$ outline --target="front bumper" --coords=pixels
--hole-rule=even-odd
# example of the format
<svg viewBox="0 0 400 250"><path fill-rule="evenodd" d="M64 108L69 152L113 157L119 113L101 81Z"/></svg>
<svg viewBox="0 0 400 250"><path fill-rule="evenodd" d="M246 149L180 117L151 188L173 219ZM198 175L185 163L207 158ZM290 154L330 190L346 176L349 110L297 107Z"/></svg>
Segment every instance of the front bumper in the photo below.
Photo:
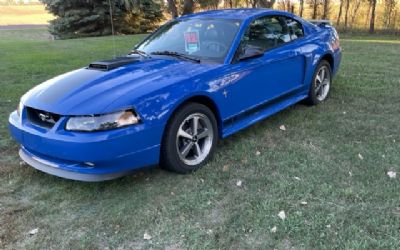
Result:
<svg viewBox="0 0 400 250"><path fill-rule="evenodd" d="M33 167L44 172L64 178L85 181L98 181L111 179L119 177L137 169L158 164L160 149L160 143L163 130L163 126L156 126L148 127L144 124L140 124L123 128L108 131L90 132L73 132L64 130L66 119L61 119L50 129L44 128L30 123L25 117L23 113L21 118L15 111L9 116L9 128L12 136L21 144L20 157L26 162Z"/></svg>

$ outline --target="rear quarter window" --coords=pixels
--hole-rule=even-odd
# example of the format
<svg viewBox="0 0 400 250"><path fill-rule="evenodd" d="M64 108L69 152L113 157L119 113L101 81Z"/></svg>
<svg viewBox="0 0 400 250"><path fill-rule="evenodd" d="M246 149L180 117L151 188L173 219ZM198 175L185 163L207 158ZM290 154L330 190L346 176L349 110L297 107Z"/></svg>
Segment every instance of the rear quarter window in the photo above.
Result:
<svg viewBox="0 0 400 250"><path fill-rule="evenodd" d="M286 21L288 29L289 29L289 33L291 37L291 40L294 40L300 38L304 36L304 31L301 23L291 18L286 17Z"/></svg>

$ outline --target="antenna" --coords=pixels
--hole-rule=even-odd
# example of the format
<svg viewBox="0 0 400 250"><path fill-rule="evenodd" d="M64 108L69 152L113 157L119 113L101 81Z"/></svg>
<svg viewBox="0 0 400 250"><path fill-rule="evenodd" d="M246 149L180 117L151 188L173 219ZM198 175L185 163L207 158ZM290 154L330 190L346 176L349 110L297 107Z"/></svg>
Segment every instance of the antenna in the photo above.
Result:
<svg viewBox="0 0 400 250"><path fill-rule="evenodd" d="M112 38L113 48L114 58L116 58L116 54L115 41L115 37L114 30L112 9L111 0L108 0L109 4L110 14L111 28L112 34Z"/></svg>

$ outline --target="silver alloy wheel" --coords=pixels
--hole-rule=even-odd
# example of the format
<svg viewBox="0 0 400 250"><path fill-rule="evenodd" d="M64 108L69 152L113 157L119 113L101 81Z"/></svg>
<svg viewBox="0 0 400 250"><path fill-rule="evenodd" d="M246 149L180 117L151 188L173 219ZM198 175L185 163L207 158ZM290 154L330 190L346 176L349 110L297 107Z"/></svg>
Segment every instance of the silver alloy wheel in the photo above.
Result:
<svg viewBox="0 0 400 250"><path fill-rule="evenodd" d="M211 150L214 135L212 125L210 119L205 115L201 113L194 113L185 118L184 120L180 125L176 137L176 148L179 156L182 161L186 164L191 166L196 165L200 163L207 157Z"/></svg>
<svg viewBox="0 0 400 250"><path fill-rule="evenodd" d="M319 101L323 101L327 96L329 92L331 80L331 77L329 69L328 70L327 66L322 66L319 70L316 76L315 81L315 95L318 100Z"/></svg>

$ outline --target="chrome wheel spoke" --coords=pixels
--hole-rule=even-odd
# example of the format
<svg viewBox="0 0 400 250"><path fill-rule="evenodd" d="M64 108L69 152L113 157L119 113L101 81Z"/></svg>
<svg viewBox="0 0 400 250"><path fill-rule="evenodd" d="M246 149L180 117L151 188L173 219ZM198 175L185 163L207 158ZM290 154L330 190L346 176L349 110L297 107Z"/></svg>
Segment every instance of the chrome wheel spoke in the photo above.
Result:
<svg viewBox="0 0 400 250"><path fill-rule="evenodd" d="M318 94L322 86L322 84L317 84L315 91L317 95Z"/></svg>
<svg viewBox="0 0 400 250"><path fill-rule="evenodd" d="M320 75L320 80L321 82L325 80L325 68L321 68Z"/></svg>
<svg viewBox="0 0 400 250"><path fill-rule="evenodd" d="M319 74L317 74L316 79L320 84L322 81L322 79L321 79Z"/></svg>
<svg viewBox="0 0 400 250"><path fill-rule="evenodd" d="M199 139L202 139L208 136L209 134L209 133L208 129L204 129L202 132L197 135L198 140Z"/></svg>
<svg viewBox="0 0 400 250"><path fill-rule="evenodd" d="M189 133L185 131L181 128L179 128L178 132L178 136L191 140L193 139L193 136L189 134Z"/></svg>
<svg viewBox="0 0 400 250"><path fill-rule="evenodd" d="M180 153L182 154L182 156L186 157L192 148L194 144L193 142L190 142L186 144Z"/></svg>
<svg viewBox="0 0 400 250"><path fill-rule="evenodd" d="M193 134L193 135L197 135L198 131L199 119L199 117L195 116L194 118L193 116L192 122L193 128L192 126Z"/></svg>

